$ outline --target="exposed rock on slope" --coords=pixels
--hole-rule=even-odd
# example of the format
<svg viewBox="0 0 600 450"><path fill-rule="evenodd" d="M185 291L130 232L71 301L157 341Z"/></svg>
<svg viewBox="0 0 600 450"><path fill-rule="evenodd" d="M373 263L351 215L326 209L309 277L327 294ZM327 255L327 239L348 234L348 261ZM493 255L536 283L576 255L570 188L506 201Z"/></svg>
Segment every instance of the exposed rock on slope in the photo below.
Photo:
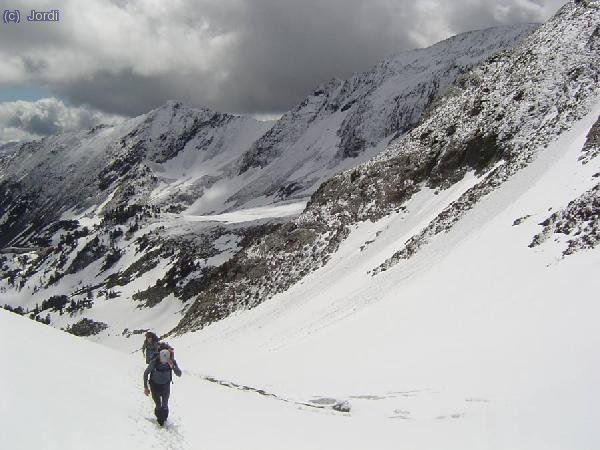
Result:
<svg viewBox="0 0 600 450"><path fill-rule="evenodd" d="M483 196L492 191L535 157L536 153L577 120L583 117L600 94L599 41L600 1L567 4L548 22L510 52L496 56L461 79L457 88L449 91L417 128L394 142L381 154L369 162L335 177L321 186L311 199L306 211L296 220L264 238L232 259L229 270L198 295L193 305L175 330L181 332L192 330L225 316L237 308L251 306L285 290L304 276L324 264L348 233L348 226L359 221L375 220L401 208L404 202L421 189L444 189L461 179L470 171L478 177L474 185L452 202L421 231L414 236L391 258L374 271L384 270L403 258L407 258L439 233L448 229Z"/></svg>
<svg viewBox="0 0 600 450"><path fill-rule="evenodd" d="M251 199L262 196L278 199L306 196L313 193L322 181L337 173L367 160L380 151L390 140L413 128L419 121L424 111L462 75L487 58L499 52L509 49L539 26L535 23L515 26L474 31L458 35L427 48L403 52L386 59L369 71L344 81L335 79L321 86L295 108L283 116L272 129L257 141L238 163L233 173L250 174L260 169L260 174L230 198L234 205L239 205Z"/></svg>
<svg viewBox="0 0 600 450"><path fill-rule="evenodd" d="M581 250L595 248L600 242L600 182L592 188L570 202L564 209L553 214L540 224L545 228L533 238L530 247L535 247L540 245L550 238L560 234L566 242L566 247L562 254L565 256ZM585 145L583 149L582 163L587 164L600 153L600 117L590 131ZM594 176L599 179L600 172Z"/></svg>

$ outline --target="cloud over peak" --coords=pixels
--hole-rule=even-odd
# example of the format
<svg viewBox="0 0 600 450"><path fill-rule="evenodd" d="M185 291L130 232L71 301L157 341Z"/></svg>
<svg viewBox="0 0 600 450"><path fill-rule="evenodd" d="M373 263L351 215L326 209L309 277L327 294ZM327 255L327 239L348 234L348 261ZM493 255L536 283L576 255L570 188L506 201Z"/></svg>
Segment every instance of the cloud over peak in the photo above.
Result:
<svg viewBox="0 0 600 450"><path fill-rule="evenodd" d="M35 102L23 101L6 102L0 103L0 145L9 142L31 140L61 132L73 131L90 128L101 123L110 124L121 122L123 118L118 116L106 114L86 107L69 107L56 98L46 98Z"/></svg>
<svg viewBox="0 0 600 450"><path fill-rule="evenodd" d="M144 113L171 98L177 98L192 106L201 106L229 112L272 113L288 110L317 85L333 77L345 77L368 68L391 53L432 44L453 34L473 29L522 22L533 22L546 20L566 0L424 0L417 2L405 0L219 0L66 0L60 4L61 22L8 24L0 28L0 88L27 84L44 86L56 96L76 105L85 104L109 113L132 115ZM16 0L11 7L27 11L32 5L24 0ZM50 3L41 1L35 8L52 7Z"/></svg>

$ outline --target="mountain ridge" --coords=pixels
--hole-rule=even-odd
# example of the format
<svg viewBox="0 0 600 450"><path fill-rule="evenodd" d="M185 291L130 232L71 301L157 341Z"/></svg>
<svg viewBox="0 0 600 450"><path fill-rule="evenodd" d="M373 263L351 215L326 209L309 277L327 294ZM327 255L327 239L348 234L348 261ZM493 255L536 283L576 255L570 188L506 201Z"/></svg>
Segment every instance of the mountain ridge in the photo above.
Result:
<svg viewBox="0 0 600 450"><path fill-rule="evenodd" d="M251 307L287 289L326 263L349 233L349 225L366 220L377 221L389 213L401 211L403 204L422 188L445 189L463 179L468 171L474 171L480 181L465 191L411 238L373 273L385 270L402 260L407 259L437 235L449 229L482 198L491 192L529 163L536 153L587 113L594 99L598 97L598 19L598 1L585 4L567 4L549 21L510 52L500 55L475 69L462 83L458 92L449 92L433 113L416 128L394 142L383 152L372 160L334 177L322 185L312 197L304 213L296 220L244 250L236 259L238 277L219 282L201 294L174 331L178 333L193 330L226 316L236 309Z"/></svg>
<svg viewBox="0 0 600 450"><path fill-rule="evenodd" d="M49 312L54 326L68 326L85 311L104 323L103 311L111 300L118 297L132 317L145 317L144 308L169 310L168 324L190 308L199 294L250 274L262 276L263 263L239 268L239 257L265 236L267 249L292 247L310 241L317 232L293 225L289 211L298 211L307 196L322 180L372 157L404 132L399 117L408 118L409 129L452 83L466 77L471 64L489 58L493 50L504 50L539 27L529 24L460 35L431 48L405 53L412 76L406 77L386 60L373 70L343 82L338 80L329 87L329 95L320 87L300 105L272 127L248 118L186 107L175 101L116 127L97 127L91 131L65 135L63 143L60 136L22 146L17 155L33 155L41 148L49 154L65 155L69 147L90 166L80 177L63 184L64 176L58 169L56 175L34 159L25 161L48 180L45 187L31 186L31 197L7 183L6 171L0 183L8 194L0 206L3 218L0 225L15 232L10 236L3 232L4 246L17 247L21 255L19 260L2 259L3 286L9 306L23 305L33 317L48 313L49 297L64 296L75 303L63 317L63 307ZM260 142L270 145L276 142L296 142L262 168L242 166ZM244 222L218 219L251 210L275 202L276 207L263 219ZM358 133L375 146L352 156L339 147L348 139L355 139ZM345 236L337 232L324 245L331 253ZM260 290L252 290L251 299L232 303L231 308L255 303ZM329 187L321 187L310 200L309 209L320 203L319 197ZM369 111L380 111L366 123L357 125ZM93 151L86 150L85 138L94 143ZM21 217L22 225L19 230L11 217ZM466 61L456 64L455 55L462 54ZM393 117L394 126L379 118ZM60 201L60 195L78 200ZM29 217L23 211L36 216L32 224ZM132 329L123 317L123 328ZM94 161L93 154L106 155ZM66 155L61 165L69 167ZM412 106L404 109L408 97ZM293 271L288 280L297 280Z"/></svg>

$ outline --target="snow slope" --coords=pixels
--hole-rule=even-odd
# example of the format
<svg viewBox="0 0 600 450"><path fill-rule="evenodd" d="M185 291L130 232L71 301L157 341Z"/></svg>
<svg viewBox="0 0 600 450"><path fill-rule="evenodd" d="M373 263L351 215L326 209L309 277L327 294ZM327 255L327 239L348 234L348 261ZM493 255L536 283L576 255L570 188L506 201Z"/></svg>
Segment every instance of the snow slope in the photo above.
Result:
<svg viewBox="0 0 600 450"><path fill-rule="evenodd" d="M454 197L474 181L470 177L438 195L424 190L407 204L407 212L393 214L377 222L359 224L328 264L285 292L249 311L239 312L196 333L185 335L175 340L177 347L198 355L202 363L191 362L189 366L218 378L257 387L282 396L308 401L324 397L352 403L351 417L364 420L364 433L372 433L366 423L393 424L395 430L385 437L373 434L373 448L423 448L500 449L595 449L600 445L600 436L595 423L598 416L600 363L595 356L600 340L597 326L600 253L596 248L563 257L564 243L560 239L530 249L532 238L541 230L540 222L598 183L599 157L584 166L579 159L589 130L600 114L600 102L591 113L551 144L536 160L475 206L456 226L437 238L410 259L372 277L372 271ZM443 421L450 429L439 431ZM515 226L515 220L530 215Z"/></svg>
<svg viewBox="0 0 600 450"><path fill-rule="evenodd" d="M455 227L433 241L412 258L374 276L369 273L441 208L474 181L471 176L444 192L423 191L409 202L406 212L358 225L326 266L306 277L302 283L251 310L241 311L196 333L172 339L184 374L172 387L171 416L166 429L160 429L152 422L152 402L141 393L142 357L138 354L120 353L7 312L0 310L0 340L10 343L10 370L1 371L0 382L7 388L0 401L0 420L4 444L13 449L112 449L117 448L196 449L413 449L510 450L597 449L600 442L596 421L598 416L600 363L595 356L600 342L597 326L600 252L591 249L562 257L563 241L551 241L530 249L531 237L540 231L539 222L593 185L600 163L597 157L583 165L579 159L588 131L600 113L600 102L592 112L549 146L532 163L476 205ZM347 400L351 412L336 412L331 406ZM140 344L140 337L126 340L131 349ZM517 225L513 222L530 214Z"/></svg>
<svg viewBox="0 0 600 450"><path fill-rule="evenodd" d="M140 354L126 355L4 311L0 310L0 337L3 342L11 342L12 352L10 370L3 370L0 380L6 389L0 400L0 415L3 445L13 450L38 449L120 449L124 448L165 449L194 449L199 448L222 449L275 449L282 445L288 448L322 448L322 444L332 446L337 438L334 431L343 432L349 425L344 419L325 412L315 414L314 408L304 407L242 391L227 389L208 382L185 370L172 386L170 405L171 413L165 428L158 428L153 417L153 401L143 395L142 375L144 368ZM312 433L304 433L301 428L313 429ZM187 359L183 352L180 358Z"/></svg>
<svg viewBox="0 0 600 450"><path fill-rule="evenodd" d="M449 231L476 204L525 167L554 140L588 114L600 95L599 72L600 7L597 1L566 3L554 17L510 51L495 56L473 70L436 102L437 106L424 116L420 125L394 141L378 156L330 179L319 187L300 216L241 250L226 266L226 273L219 273L203 285L174 333L193 331L225 317L237 309L253 307L300 282L310 273L325 264L348 236L352 226L367 220L374 221L403 210L412 197L432 189L437 193L460 186L465 186L429 218L426 225L417 230L386 259L373 269L373 273L382 272L412 257L440 235ZM593 247L600 241L594 192L589 192L560 217L545 218L544 235L571 227L567 222L582 222L587 215L591 226L584 226L582 239L572 237L573 248ZM581 163L599 150L592 149L583 156Z"/></svg>
<svg viewBox="0 0 600 450"><path fill-rule="evenodd" d="M226 450L243 448L248 450L362 448L388 443L397 446L406 430L396 421L385 422L355 417L326 408L260 394L254 391L227 387L209 382L197 373L186 369L182 361L183 375L172 385L170 405L171 413L165 428L159 428L152 418L153 402L143 395L141 375L144 368L139 355L125 355L72 336L5 311L0 311L0 339L13 342L12 371L3 371L0 380L8 388L0 402L0 415L3 433L3 445L15 450L36 449L108 449L133 448L156 449L190 449L205 448ZM452 434L452 426L438 421L435 429L445 435ZM191 362L195 355L178 351L179 359ZM423 435L424 441L439 442L440 437Z"/></svg>

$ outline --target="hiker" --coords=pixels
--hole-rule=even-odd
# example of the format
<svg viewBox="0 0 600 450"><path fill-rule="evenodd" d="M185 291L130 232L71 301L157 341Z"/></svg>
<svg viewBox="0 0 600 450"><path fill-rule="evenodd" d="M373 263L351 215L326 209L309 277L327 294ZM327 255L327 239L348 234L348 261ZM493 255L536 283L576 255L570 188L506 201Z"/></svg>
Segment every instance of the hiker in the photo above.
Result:
<svg viewBox="0 0 600 450"><path fill-rule="evenodd" d="M147 397L151 392L155 405L155 414L158 421L159 425L163 425L169 414L168 403L170 392L170 384L172 381L172 371L179 377L182 373L174 358L174 354L173 349L166 344L161 343L161 348L157 357L150 362L144 373L144 393ZM148 390L148 378L150 388Z"/></svg>
<svg viewBox="0 0 600 450"><path fill-rule="evenodd" d="M154 333L150 331L145 333L145 340L142 347L142 352L145 357L146 363L147 365L154 359L155 359L159 352L159 340L158 336Z"/></svg>

